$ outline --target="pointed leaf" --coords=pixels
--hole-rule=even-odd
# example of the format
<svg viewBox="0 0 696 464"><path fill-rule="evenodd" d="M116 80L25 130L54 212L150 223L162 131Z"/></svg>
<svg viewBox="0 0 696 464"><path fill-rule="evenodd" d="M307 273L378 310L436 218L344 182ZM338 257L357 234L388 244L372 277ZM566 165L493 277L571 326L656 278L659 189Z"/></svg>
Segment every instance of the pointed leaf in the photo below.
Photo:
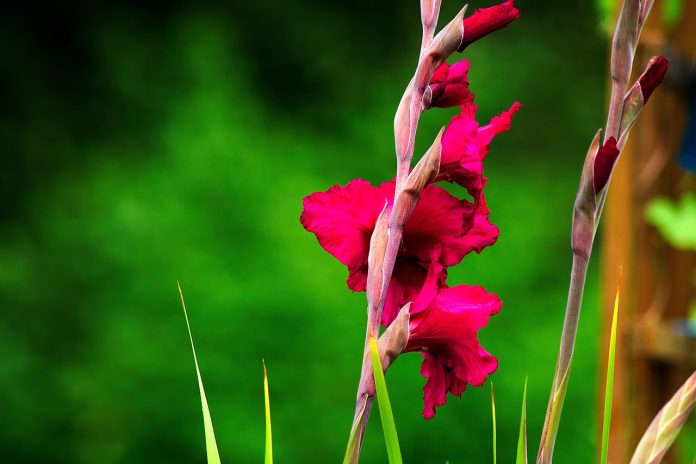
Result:
<svg viewBox="0 0 696 464"><path fill-rule="evenodd" d="M621 288L621 270L620 268L615 301L612 322L609 347L605 393L602 440L601 457L601 464L606 464L608 455L608 446L611 418L613 392L613 388L615 364L616 338L618 318L619 300Z"/></svg>
<svg viewBox="0 0 696 464"><path fill-rule="evenodd" d="M269 390L267 372L265 361L263 359L264 379L264 389L265 411L266 432L265 447L265 464L273 464L272 436L271 419L270 407Z"/></svg>
<svg viewBox="0 0 696 464"><path fill-rule="evenodd" d="M497 464L497 440L496 411L495 406L494 389L492 381L491 383L491 405L493 433L493 464Z"/></svg>
<svg viewBox="0 0 696 464"><path fill-rule="evenodd" d="M388 459L389 464L402 464L402 459L393 414L391 408L384 376L376 343L374 337L370 337L370 347L377 398L387 451Z"/></svg>
<svg viewBox="0 0 696 464"><path fill-rule="evenodd" d="M192 334L181 288L178 281L177 283L188 330L195 365L202 407L206 445L207 460L208 464L220 464L220 459L211 418L205 393L202 378L200 372L194 345Z"/></svg>
<svg viewBox="0 0 696 464"><path fill-rule="evenodd" d="M528 378L525 379L523 397L522 408L519 432L516 460L516 464L527 464L528 460L527 445L526 414L526 404L527 384Z"/></svg>

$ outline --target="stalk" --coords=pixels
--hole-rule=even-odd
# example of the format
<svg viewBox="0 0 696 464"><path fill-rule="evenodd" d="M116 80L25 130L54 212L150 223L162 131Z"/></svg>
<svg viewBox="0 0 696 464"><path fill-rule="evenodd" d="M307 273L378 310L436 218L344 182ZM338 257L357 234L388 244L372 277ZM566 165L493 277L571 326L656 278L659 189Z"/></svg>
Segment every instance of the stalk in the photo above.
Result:
<svg viewBox="0 0 696 464"><path fill-rule="evenodd" d="M401 244L404 225L416 205L422 190L437 174L439 168L441 140L444 130L440 132L433 145L411 172L416 133L421 113L424 109L423 97L435 69L457 50L463 41L464 33L464 15L466 7L446 26L436 36L434 33L439 12L440 0L421 0L421 13L423 32L421 48L417 69L405 91L396 112L394 124L397 165L393 206L389 212L386 208L381 214L371 238L368 262L367 294L368 312L363 360L357 392L355 412L350 436L357 441L350 456L346 456L346 462L357 464L366 427L375 395L375 387L370 354L370 337L379 340L380 322L388 288ZM408 335L408 325L403 329ZM389 364L383 364L385 371Z"/></svg>
<svg viewBox="0 0 696 464"><path fill-rule="evenodd" d="M657 58L652 60L638 82L627 92L637 42L642 28L652 5L652 0L624 0L612 43L611 60L612 88L606 126L604 144L600 146L598 131L587 154L580 181L580 187L574 204L572 234L571 238L573 258L569 291L558 357L537 460L538 464L552 463L553 450L569 379L581 308L587 270L598 223L603 209L612 172L621 150L626 142L630 128L655 87L660 83L668 66Z"/></svg>

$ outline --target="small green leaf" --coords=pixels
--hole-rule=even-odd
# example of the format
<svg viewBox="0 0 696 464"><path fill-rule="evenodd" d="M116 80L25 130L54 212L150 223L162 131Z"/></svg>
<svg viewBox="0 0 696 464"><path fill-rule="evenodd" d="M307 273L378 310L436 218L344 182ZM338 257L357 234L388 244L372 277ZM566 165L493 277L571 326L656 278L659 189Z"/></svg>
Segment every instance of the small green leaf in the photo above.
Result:
<svg viewBox="0 0 696 464"><path fill-rule="evenodd" d="M601 464L606 464L608 455L608 445L611 419L613 388L615 365L616 338L617 330L619 301L621 286L621 271L620 269L615 300L610 338L608 357L604 407L601 458Z"/></svg>
<svg viewBox="0 0 696 464"><path fill-rule="evenodd" d="M493 464L497 464L497 440L496 411L495 406L494 389L492 381L491 384L491 408L492 412L493 442Z"/></svg>
<svg viewBox="0 0 696 464"><path fill-rule="evenodd" d="M264 387L265 409L266 434L265 445L265 464L273 464L272 438L271 419L270 407L269 390L267 372L265 361L263 359L264 379Z"/></svg>
<svg viewBox="0 0 696 464"><path fill-rule="evenodd" d="M520 424L516 460L516 464L527 464L528 460L527 445L526 414L526 402L527 384L528 378L525 379L523 396L521 417Z"/></svg>
<svg viewBox="0 0 696 464"><path fill-rule="evenodd" d="M387 451L388 459L389 464L402 464L402 459L396 429L385 380L377 347L374 337L370 337L370 347L377 398Z"/></svg>
<svg viewBox="0 0 696 464"><path fill-rule="evenodd" d="M221 463L216 442L213 426L204 389L202 378L200 372L194 345L192 334L181 288L177 280L177 284L180 295L192 349L198 382L200 396L201 400L204 423L204 429L206 445L207 460L208 464L219 464Z"/></svg>

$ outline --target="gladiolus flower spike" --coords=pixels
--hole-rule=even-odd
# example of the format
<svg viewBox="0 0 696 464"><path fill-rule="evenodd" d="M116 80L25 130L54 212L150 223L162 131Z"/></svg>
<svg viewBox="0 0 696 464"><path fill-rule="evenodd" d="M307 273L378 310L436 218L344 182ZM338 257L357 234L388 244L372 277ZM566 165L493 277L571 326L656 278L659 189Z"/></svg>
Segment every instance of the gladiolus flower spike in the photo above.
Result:
<svg viewBox="0 0 696 464"><path fill-rule="evenodd" d="M408 308L408 338L401 352L421 352L424 358L420 373L425 377L423 417L433 418L436 407L446 404L447 393L460 396L468 385L481 386L497 368L498 360L480 345L476 335L501 308L502 304L497 296L478 286L458 285L450 287L447 282L447 268L459 263L471 252L479 253L496 242L499 234L498 228L490 222L483 191L487 181L483 174L483 164L492 141L497 135L510 129L512 117L521 108L518 102L483 126L476 119L477 107L469 87L469 61L464 60L452 65L442 62L434 71L423 95L423 110L439 107L459 107L460 111L445 128L439 153L439 162L429 180L413 183L409 179L417 174L418 168L412 171L406 184L421 185L416 193L417 203L406 208L402 236L385 296L380 321L382 326L389 327L404 306ZM384 233L386 227L377 227L381 217L389 217L402 195L396 182L390 180L376 187L358 178L343 186L336 185L323 192L315 193L305 197L300 221L306 230L315 234L319 244L348 269L347 286L354 291L367 291L371 244L382 243L372 233ZM500 5L478 11L464 21L464 41L469 43L505 25L520 15L511 0ZM433 183L450 182L459 184L469 192L471 199L459 199Z"/></svg>

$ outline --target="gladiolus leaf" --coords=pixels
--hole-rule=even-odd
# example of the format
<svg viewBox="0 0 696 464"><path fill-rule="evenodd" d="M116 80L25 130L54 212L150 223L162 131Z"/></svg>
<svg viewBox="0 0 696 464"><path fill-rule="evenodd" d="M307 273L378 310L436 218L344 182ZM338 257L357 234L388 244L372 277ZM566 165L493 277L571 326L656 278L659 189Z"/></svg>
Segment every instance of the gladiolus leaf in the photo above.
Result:
<svg viewBox="0 0 696 464"><path fill-rule="evenodd" d="M525 380L523 396L521 417L520 424L516 460L516 464L527 464L528 460L527 455L527 442L526 419L526 401L527 385L528 377Z"/></svg>
<svg viewBox="0 0 696 464"><path fill-rule="evenodd" d="M402 464L402 459L394 420L382 367L376 343L374 337L370 337L370 346L374 378L379 409L387 451L389 464Z"/></svg>
<svg viewBox="0 0 696 464"><path fill-rule="evenodd" d="M208 464L219 464L221 463L217 446L211 418L198 363L188 317L180 284L177 282L190 340L196 371L203 413L207 460Z"/></svg>
<svg viewBox="0 0 696 464"><path fill-rule="evenodd" d="M613 391L615 364L616 339L618 318L619 300L621 288L621 270L619 270L619 277L618 281L613 314L608 355L607 372L605 392L602 439L601 458L601 463L606 464L608 455L608 446L611 418Z"/></svg>
<svg viewBox="0 0 696 464"><path fill-rule="evenodd" d="M265 411L266 434L265 443L265 464L273 464L272 438L271 418L270 407L269 390L267 372L265 363L265 359L263 362L264 376L264 389Z"/></svg>

